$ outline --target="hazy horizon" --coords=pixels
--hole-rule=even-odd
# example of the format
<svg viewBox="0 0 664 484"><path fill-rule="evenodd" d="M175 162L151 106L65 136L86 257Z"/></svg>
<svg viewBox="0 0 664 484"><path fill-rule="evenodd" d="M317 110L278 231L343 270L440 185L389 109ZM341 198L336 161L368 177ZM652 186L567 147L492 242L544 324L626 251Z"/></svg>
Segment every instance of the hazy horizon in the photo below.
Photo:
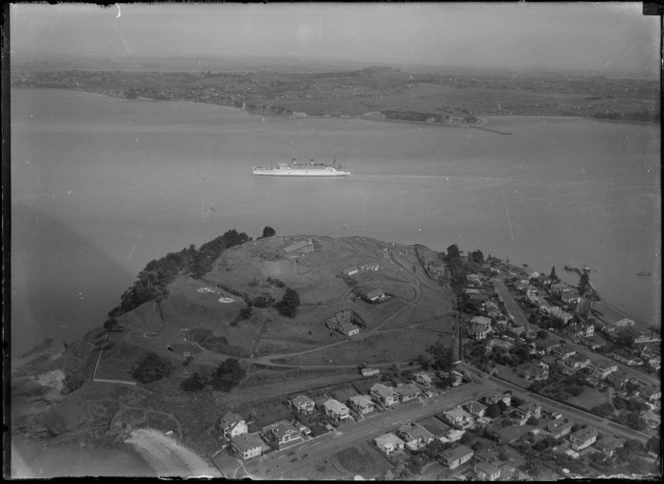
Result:
<svg viewBox="0 0 664 484"><path fill-rule="evenodd" d="M640 3L615 2L600 4L585 3L567 4L352 4L207 4L117 5L106 8L90 5L12 5L10 16L12 62L56 57L129 60L178 58L211 59L236 58L292 59L297 61L340 62L391 65L406 68L414 66L517 70L557 70L614 73L652 74L659 71L660 43L659 18L642 16Z"/></svg>

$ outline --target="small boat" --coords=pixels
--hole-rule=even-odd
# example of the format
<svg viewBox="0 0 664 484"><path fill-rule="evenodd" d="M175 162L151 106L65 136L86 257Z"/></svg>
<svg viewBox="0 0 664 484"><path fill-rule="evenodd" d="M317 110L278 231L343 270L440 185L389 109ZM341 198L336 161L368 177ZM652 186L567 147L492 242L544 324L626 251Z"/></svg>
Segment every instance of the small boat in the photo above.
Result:
<svg viewBox="0 0 664 484"><path fill-rule="evenodd" d="M651 271L644 270L637 273L637 276L647 276L651 275Z"/></svg>

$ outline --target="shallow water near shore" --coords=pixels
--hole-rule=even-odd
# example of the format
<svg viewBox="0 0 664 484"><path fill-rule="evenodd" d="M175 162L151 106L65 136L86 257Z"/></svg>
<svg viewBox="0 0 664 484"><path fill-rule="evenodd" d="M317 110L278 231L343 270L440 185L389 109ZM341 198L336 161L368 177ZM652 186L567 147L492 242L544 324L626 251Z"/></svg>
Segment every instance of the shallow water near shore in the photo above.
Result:
<svg viewBox="0 0 664 484"><path fill-rule="evenodd" d="M140 455L129 444L117 449L103 449L93 448L89 445L82 447L75 446L51 448L33 441L19 438L12 440L12 478L27 478L101 476L148 477L156 476L155 472Z"/></svg>
<svg viewBox="0 0 664 484"><path fill-rule="evenodd" d="M508 137L481 130L344 119L286 119L253 115L231 108L183 102L132 102L94 94L56 90L12 89L12 354L19 354L48 336L71 341L104 322L107 312L120 302L120 295L149 261L192 244L199 245L233 228L257 238L266 224L283 234L358 235L411 244L420 243L441 251L456 242L464 252L475 249L547 272L555 265L559 276L576 283L576 276L563 270L565 263L592 266L591 278L603 297L643 322L659 323L661 282L660 144L659 126L610 123L574 118L490 117L485 127L513 133ZM295 158L339 161L354 174L346 179L296 179L251 176L251 167ZM636 276L641 270L652 270L651 277Z"/></svg>

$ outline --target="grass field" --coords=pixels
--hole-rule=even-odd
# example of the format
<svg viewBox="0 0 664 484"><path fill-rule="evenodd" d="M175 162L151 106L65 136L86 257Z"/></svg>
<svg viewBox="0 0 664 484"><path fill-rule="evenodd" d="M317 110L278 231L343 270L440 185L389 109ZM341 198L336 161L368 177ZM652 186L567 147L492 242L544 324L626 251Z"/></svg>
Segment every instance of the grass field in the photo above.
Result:
<svg viewBox="0 0 664 484"><path fill-rule="evenodd" d="M280 359L274 362L295 365L323 365L328 364L345 365L358 364L363 361L369 364L399 362L410 361L423 352L425 348L434 343L439 338L429 332L414 330L399 329L391 331L380 333L358 341L352 341L346 344L323 349L312 353Z"/></svg>
<svg viewBox="0 0 664 484"><path fill-rule="evenodd" d="M392 464L367 442L355 446L334 454L334 459L344 468L354 475L360 475L365 478L382 478L388 470L392 469Z"/></svg>
<svg viewBox="0 0 664 484"><path fill-rule="evenodd" d="M419 421L417 423L423 426L436 437L440 437L449 430L452 428L437 418L433 417L430 417Z"/></svg>
<svg viewBox="0 0 664 484"><path fill-rule="evenodd" d="M603 393L595 389L591 388L585 388L581 396L568 398L567 401L568 402L586 409L589 410L594 407L605 403L609 402L609 398L608 393Z"/></svg>

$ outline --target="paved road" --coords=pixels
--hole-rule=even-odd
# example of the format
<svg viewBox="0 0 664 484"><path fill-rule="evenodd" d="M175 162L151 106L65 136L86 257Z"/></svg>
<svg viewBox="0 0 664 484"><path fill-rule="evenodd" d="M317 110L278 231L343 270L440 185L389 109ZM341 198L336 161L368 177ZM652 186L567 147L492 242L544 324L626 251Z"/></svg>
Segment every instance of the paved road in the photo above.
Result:
<svg viewBox="0 0 664 484"><path fill-rule="evenodd" d="M331 433L308 441L296 447L295 455L288 455L293 449L288 449L266 455L246 465L248 471L254 476L275 479L288 474L317 460L371 439L384 433L392 431L403 425L432 415L479 397L479 392L488 392L493 385L470 383L430 399L423 404L419 401L399 406L368 418L363 421L342 425L338 432ZM290 461L296 457L295 463Z"/></svg>
<svg viewBox="0 0 664 484"><path fill-rule="evenodd" d="M501 299L505 304L508 311L513 316L516 323L523 326L527 329L539 330L540 328L530 324L522 309L516 302L503 281L499 279L491 279Z"/></svg>

